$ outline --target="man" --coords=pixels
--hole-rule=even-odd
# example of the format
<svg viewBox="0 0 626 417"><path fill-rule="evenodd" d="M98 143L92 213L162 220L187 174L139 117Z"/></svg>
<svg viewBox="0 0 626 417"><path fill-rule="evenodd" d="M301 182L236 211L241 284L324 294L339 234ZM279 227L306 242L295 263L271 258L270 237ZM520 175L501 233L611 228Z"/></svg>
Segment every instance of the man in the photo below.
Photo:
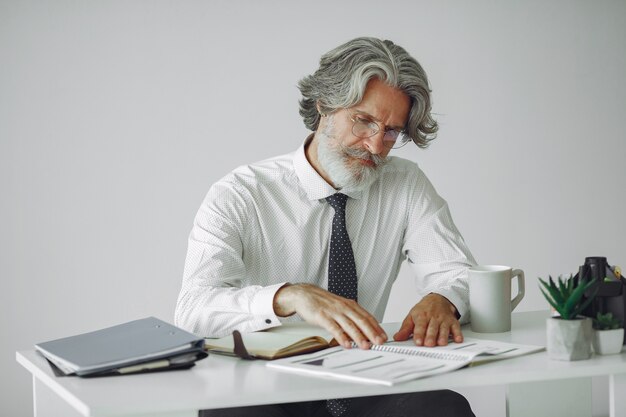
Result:
<svg viewBox="0 0 626 417"><path fill-rule="evenodd" d="M183 282L176 309L176 324L205 337L224 337L236 329L243 333L279 326L283 321L304 320L327 329L342 345L349 347L352 340L364 349L389 339L378 323L382 320L391 287L405 258L410 264L426 297L407 307L408 313L394 339L406 340L411 336L417 345L447 345L450 335L456 343L463 340L459 323L468 319L467 267L476 264L452 221L447 206L417 165L409 161L389 156L391 150L411 141L424 148L437 132L437 124L431 117L430 91L424 70L405 50L389 41L359 37L323 55L319 69L298 84L302 94L300 112L308 129L315 132L293 153L236 169L211 187L196 217L190 237ZM390 396L322 401L247 408L204 411L202 415L277 416L474 415L463 397L448 390Z"/></svg>

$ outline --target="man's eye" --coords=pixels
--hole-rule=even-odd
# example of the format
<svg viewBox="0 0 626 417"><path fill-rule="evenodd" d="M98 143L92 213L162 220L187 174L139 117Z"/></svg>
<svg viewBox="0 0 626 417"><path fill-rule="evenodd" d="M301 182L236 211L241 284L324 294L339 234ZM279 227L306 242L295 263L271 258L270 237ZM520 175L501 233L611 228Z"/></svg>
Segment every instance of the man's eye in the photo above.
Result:
<svg viewBox="0 0 626 417"><path fill-rule="evenodd" d="M358 122L369 128L369 129L376 130L378 129L378 125L370 119L365 118L361 117L357 117Z"/></svg>

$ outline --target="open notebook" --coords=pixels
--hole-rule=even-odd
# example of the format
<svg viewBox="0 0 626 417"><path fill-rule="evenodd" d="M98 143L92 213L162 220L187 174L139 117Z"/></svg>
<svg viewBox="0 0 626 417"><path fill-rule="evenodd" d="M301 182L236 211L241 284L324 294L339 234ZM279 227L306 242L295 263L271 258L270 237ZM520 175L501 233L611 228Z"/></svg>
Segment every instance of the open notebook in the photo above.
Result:
<svg viewBox="0 0 626 417"><path fill-rule="evenodd" d="M310 354L268 362L267 366L273 369L310 375L343 379L349 381L389 385L455 370L474 363L479 363L510 358L543 350L542 346L516 344L470 338L465 338L464 343L451 343L447 346L429 347L416 347L412 340L401 342L389 342L382 345L374 346L370 350L348 349L337 347Z"/></svg>
<svg viewBox="0 0 626 417"><path fill-rule="evenodd" d="M205 349L215 353L235 355L242 357L248 357L271 360L318 351L333 346L337 346L337 342L332 338L331 334L320 328L304 323L286 323L281 326L258 332L248 333L216 339L205 338ZM236 351L235 341L241 337L241 342L245 349L246 353L242 354Z"/></svg>

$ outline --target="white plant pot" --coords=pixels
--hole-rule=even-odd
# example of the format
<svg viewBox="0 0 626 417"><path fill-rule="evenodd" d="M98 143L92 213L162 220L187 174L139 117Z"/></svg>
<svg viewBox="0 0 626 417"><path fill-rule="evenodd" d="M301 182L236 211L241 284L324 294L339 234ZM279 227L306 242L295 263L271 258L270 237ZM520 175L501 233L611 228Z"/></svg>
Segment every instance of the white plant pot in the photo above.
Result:
<svg viewBox="0 0 626 417"><path fill-rule="evenodd" d="M594 330L594 333L592 341L593 348L595 353L602 355L616 354L621 352L623 346L624 336L624 327L619 329L605 330Z"/></svg>
<svg viewBox="0 0 626 417"><path fill-rule="evenodd" d="M591 355L591 342L593 334L592 321L590 318L580 316L573 320L564 320L559 317L554 317L548 318L546 322L547 334L547 351L550 358L553 359L567 361L572 361L588 359Z"/></svg>

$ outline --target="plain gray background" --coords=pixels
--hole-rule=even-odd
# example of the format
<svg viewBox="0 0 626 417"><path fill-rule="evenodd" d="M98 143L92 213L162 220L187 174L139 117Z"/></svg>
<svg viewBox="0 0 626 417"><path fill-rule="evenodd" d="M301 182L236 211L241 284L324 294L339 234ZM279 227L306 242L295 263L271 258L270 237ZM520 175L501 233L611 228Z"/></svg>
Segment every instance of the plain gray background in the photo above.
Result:
<svg viewBox="0 0 626 417"><path fill-rule="evenodd" d="M0 415L32 415L30 375L15 362L15 350L31 349L35 343L150 315L172 321L192 219L210 184L236 166L295 150L307 134L298 113L296 81L315 70L320 54L354 37L366 35L391 39L411 52L427 70L433 91L434 109L441 126L439 137L426 152L409 145L396 154L418 162L450 205L454 219L479 263L506 264L526 270L527 293L518 310L547 309L535 278L574 272L587 255L604 255L614 264L626 265L626 139L626 1L320 1L301 3L286 1L127 1L4 1L0 1L0 277L1 372ZM399 321L415 301L409 270L403 270L391 299L385 320ZM479 416L504 414L502 387L466 393ZM596 380L594 415L605 414L604 380Z"/></svg>

